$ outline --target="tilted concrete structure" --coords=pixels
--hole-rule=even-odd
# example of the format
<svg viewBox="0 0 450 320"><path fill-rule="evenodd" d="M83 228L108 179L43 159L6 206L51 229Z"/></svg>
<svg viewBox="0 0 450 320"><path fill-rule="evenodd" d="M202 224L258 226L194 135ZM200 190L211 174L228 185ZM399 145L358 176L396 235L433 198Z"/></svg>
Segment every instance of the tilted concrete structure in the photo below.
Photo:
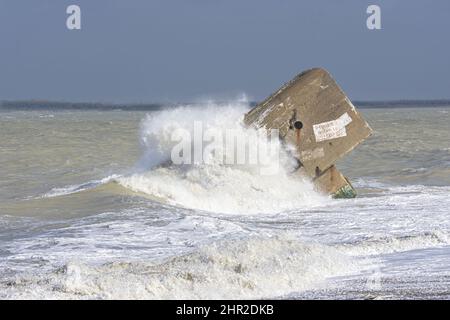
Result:
<svg viewBox="0 0 450 320"><path fill-rule="evenodd" d="M279 129L281 140L295 146L296 153L292 155L298 160L299 166L296 173L308 175L314 182L318 190L330 194L336 197L353 197L357 195L350 183L334 166L335 162L371 135L372 131L367 123L356 110L351 102L327 71L319 68L304 71L246 114L244 119L245 125L269 129Z"/></svg>

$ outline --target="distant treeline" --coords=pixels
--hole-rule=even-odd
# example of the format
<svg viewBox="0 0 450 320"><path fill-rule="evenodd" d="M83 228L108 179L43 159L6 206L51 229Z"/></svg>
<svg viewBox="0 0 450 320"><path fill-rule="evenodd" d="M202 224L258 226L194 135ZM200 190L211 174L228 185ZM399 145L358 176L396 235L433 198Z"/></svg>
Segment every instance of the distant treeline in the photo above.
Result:
<svg viewBox="0 0 450 320"><path fill-rule="evenodd" d="M170 107L170 105L166 104L165 105L156 103L128 104L89 103L79 102L76 103L68 102L40 101L30 101L0 101L0 109L23 110L101 110L122 110L139 111L160 110L164 108ZM174 107L177 104L173 104Z"/></svg>
<svg viewBox="0 0 450 320"><path fill-rule="evenodd" d="M105 110L103 111L112 110L147 111L160 110L181 105L185 105L190 103L165 103L146 103L124 104L106 103L62 102L29 100L31 101L0 101L0 109L21 110ZM450 100L443 100L406 100L384 101L353 101L354 105L361 108L401 108L424 107L450 107ZM256 102L251 102L250 105L252 107L258 104Z"/></svg>
<svg viewBox="0 0 450 320"><path fill-rule="evenodd" d="M440 99L442 100L404 100L382 101L353 101L354 105L361 108L402 108L425 107L450 107L450 100Z"/></svg>

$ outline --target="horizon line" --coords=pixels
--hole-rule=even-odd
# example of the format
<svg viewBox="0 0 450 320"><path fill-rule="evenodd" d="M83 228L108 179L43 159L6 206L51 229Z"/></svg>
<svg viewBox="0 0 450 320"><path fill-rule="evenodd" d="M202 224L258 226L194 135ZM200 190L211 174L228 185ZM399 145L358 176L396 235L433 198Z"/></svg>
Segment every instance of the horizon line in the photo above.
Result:
<svg viewBox="0 0 450 320"><path fill-rule="evenodd" d="M114 108L119 109L136 110L159 109L166 107L173 107L187 105L200 105L207 104L209 101L199 102L112 102L78 102L59 100L31 99L0 100L0 108L5 109L34 109L38 110L53 109L99 109L106 110ZM352 103L359 107L377 107L381 108L386 107L391 107L432 106L450 107L450 98L444 99L406 99L384 100L353 100ZM227 100L209 100L221 104L228 103L234 100ZM255 106L261 101L248 101L249 106Z"/></svg>

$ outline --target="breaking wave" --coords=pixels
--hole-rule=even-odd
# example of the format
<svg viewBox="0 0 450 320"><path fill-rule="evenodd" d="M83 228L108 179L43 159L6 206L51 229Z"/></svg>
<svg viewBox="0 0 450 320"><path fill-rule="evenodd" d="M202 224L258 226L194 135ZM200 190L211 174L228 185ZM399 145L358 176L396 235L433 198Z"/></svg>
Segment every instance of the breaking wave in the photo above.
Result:
<svg viewBox="0 0 450 320"><path fill-rule="evenodd" d="M262 138L254 129L246 129L241 124L243 116L249 107L247 103L242 101L226 105L209 104L205 106L185 106L150 114L143 122L141 128L141 141L144 148L144 155L139 163L137 173L117 178L121 185L136 192L144 193L163 200L171 204L201 210L228 213L272 213L302 207L307 207L322 204L328 198L314 191L312 183L303 177L289 175L294 163L286 150L266 137ZM255 134L259 145L272 152L265 157L262 162L255 165L241 164L237 165L223 164L207 152L205 157L211 161L186 165L175 165L170 162L172 152L175 142L172 141L172 133L181 128L194 136L194 122L200 122L205 130L212 128L223 132L231 128L241 141L255 141ZM274 169L268 175L262 171L267 168ZM235 151L223 147L224 154ZM205 145L202 151L207 150ZM250 147L247 143L246 148Z"/></svg>
<svg viewBox="0 0 450 320"><path fill-rule="evenodd" d="M324 204L330 198L315 191L313 185L308 178L290 173L297 164L289 154L289 146L282 146L277 139L269 139L267 133L242 126L242 119L249 106L244 100L224 105L212 103L205 105L187 105L151 113L142 121L140 138L143 154L131 174L114 174L102 179L89 181L90 182L58 188L54 188L39 198L57 197L94 189L107 183L116 183L130 190L147 196L151 199L177 206L213 212L245 214L266 213L275 213L298 208L306 208ZM189 164L173 164L171 157L174 146L178 143L174 138L173 133L181 130L189 135L189 144L194 147L194 128L195 124L201 124L203 132L213 129L220 133L225 141L228 129L233 132L235 141L244 141L247 162L238 164L228 163L215 156L218 149L223 155L224 160L231 154L232 159L237 160L237 144L230 148L225 144L216 144L214 150L207 141L201 146L202 161ZM248 160L252 142L258 146L257 163L249 164Z"/></svg>
<svg viewBox="0 0 450 320"><path fill-rule="evenodd" d="M295 292L320 287L329 277L345 275L358 272L359 267L357 262L333 248L324 245L303 243L296 240L281 237L255 238L208 245L188 254L175 257L161 264L153 264L141 262L115 262L95 267L71 261L45 278L16 279L8 283L9 292L6 298L17 298L16 294L23 294L29 298L33 294L48 298L78 298L123 299L220 299L280 297ZM27 283L27 287L33 290L18 293L15 288L19 289L22 283Z"/></svg>

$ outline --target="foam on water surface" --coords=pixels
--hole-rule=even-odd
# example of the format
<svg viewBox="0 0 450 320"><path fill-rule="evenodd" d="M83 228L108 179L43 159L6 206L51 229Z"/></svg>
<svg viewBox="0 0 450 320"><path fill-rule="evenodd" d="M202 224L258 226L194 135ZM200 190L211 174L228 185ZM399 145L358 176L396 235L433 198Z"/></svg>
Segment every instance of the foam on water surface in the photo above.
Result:
<svg viewBox="0 0 450 320"><path fill-rule="evenodd" d="M53 272L39 278L22 278L14 280L9 286L17 288L21 283L31 281L30 285L40 297L89 298L126 299L205 299L264 298L284 295L290 292L320 287L327 277L349 274L358 270L358 264L349 257L330 247L317 244L305 244L292 239L276 238L254 238L222 242L220 245L214 244L202 247L190 253L172 258L162 264L154 264L142 262L114 262L95 267L72 261ZM4 298L20 297L21 293L15 290L6 290L7 294ZM39 282L47 284L40 287Z"/></svg>

